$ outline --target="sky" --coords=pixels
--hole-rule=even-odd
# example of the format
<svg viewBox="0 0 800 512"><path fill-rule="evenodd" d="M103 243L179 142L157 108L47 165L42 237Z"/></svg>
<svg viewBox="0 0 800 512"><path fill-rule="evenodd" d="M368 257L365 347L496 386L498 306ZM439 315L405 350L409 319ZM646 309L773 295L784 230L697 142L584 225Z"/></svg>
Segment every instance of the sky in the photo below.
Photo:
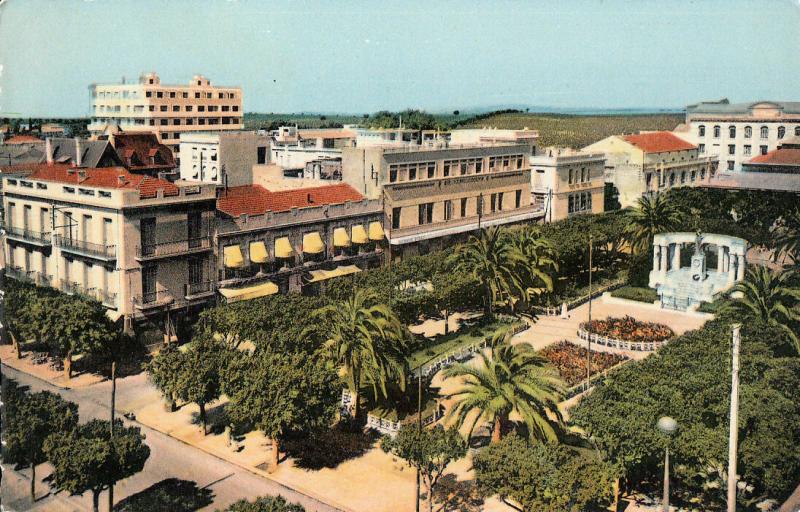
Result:
<svg viewBox="0 0 800 512"><path fill-rule="evenodd" d="M0 0L0 116L85 116L91 112L90 84L136 80L143 71L157 71L164 83L187 83L195 73L205 74L214 84L242 86L245 112L368 113L383 109L419 108L434 112L505 106L576 108L680 108L698 101L728 97L731 101L800 100L800 0L562 0L544 1L404 0L341 1L255 0Z"/></svg>

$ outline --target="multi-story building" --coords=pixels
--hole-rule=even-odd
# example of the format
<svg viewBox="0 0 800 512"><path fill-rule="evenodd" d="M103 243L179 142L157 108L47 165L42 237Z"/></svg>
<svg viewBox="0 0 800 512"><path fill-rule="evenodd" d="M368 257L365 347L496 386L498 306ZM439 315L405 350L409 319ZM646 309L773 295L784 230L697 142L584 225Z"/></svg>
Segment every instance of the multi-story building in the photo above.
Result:
<svg viewBox="0 0 800 512"><path fill-rule="evenodd" d="M606 160L605 182L614 184L619 194L619 201L623 207L634 206L643 195L661 192L674 187L696 186L708 181L716 171L717 162L716 157L700 156L698 147L670 132L646 132L634 135L611 136L583 148L586 153L604 153Z"/></svg>
<svg viewBox="0 0 800 512"><path fill-rule="evenodd" d="M459 147L397 146L344 148L342 155L342 176L344 181L369 198L383 200L387 235L391 257L396 258L425 251L443 245L447 239L458 238L483 227L526 221L542 216L542 211L531 205L530 148L527 144L497 144Z"/></svg>
<svg viewBox="0 0 800 512"><path fill-rule="evenodd" d="M92 85L92 120L88 127L93 136L102 134L108 124L118 124L125 132L142 131L155 132L161 141L170 147L179 161L179 135L199 131L222 131L241 130L243 126L242 91L239 87L228 87L212 86L210 81L202 75L195 75L188 85L164 85L156 73L148 73L140 76L138 83Z"/></svg>
<svg viewBox="0 0 800 512"><path fill-rule="evenodd" d="M180 163L180 179L193 182L213 183L219 186L233 187L253 184L253 166L267 164L270 139L251 130L222 133L184 133L181 137L181 153L185 156Z"/></svg>
<svg viewBox="0 0 800 512"><path fill-rule="evenodd" d="M233 187L221 192L217 202L218 218L216 244L219 293L229 302L288 292L316 293L328 279L358 272L368 267L380 265L383 259L384 235L382 224L383 211L379 200L368 200L348 185L341 184L272 192L258 185Z"/></svg>
<svg viewBox="0 0 800 512"><path fill-rule="evenodd" d="M153 320L165 334L172 336L179 317L213 296L213 251L211 240L215 201L215 187L199 185L188 186L130 172L122 167L87 168L51 161L28 166L15 175L3 175L5 218L5 261L9 276L57 288L67 293L91 296L106 306L111 319L123 319L127 328Z"/></svg>
<svg viewBox="0 0 800 512"><path fill-rule="evenodd" d="M792 137L786 139L779 144L777 149L771 151L764 155L759 155L742 164L742 171L731 173L719 173L709 182L708 187L719 188L749 190L764 190L800 193L800 137Z"/></svg>
<svg viewBox="0 0 800 512"><path fill-rule="evenodd" d="M604 209L604 189L605 155L601 153L586 153L564 148L548 148L537 155L530 158L531 168L533 203L544 210L546 222L550 222L563 219L573 215L588 213L602 213Z"/></svg>
<svg viewBox="0 0 800 512"><path fill-rule="evenodd" d="M742 164L759 155L764 155L777 148L781 141L788 137L800 135L800 102L788 102L766 101L751 103L731 103L726 100L711 102L702 102L686 107L686 123L678 128L675 133L698 147L699 155L718 158L720 171L742 171Z"/></svg>
<svg viewBox="0 0 800 512"><path fill-rule="evenodd" d="M459 144L482 144L503 143L526 144L530 146L531 150L531 155L536 155L536 145L539 135L538 130L531 130L526 127L521 130L490 128L468 128L452 130L449 135L450 143L454 145Z"/></svg>

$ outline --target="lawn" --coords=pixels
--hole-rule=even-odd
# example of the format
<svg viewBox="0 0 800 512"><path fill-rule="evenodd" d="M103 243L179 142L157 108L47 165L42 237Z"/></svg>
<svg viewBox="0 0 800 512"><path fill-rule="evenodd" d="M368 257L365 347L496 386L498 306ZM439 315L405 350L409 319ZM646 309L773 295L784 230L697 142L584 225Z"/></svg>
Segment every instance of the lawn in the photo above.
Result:
<svg viewBox="0 0 800 512"><path fill-rule="evenodd" d="M477 323L471 325L465 322L459 330L445 335L440 335L432 339L423 338L423 346L408 356L407 360L410 368L415 369L428 360L480 342L487 338L491 338L496 332L512 327L514 323L508 320L497 319L487 324L481 325Z"/></svg>
<svg viewBox="0 0 800 512"><path fill-rule="evenodd" d="M611 292L611 296L613 297L647 303L651 304L659 299L659 297L655 289L649 288L630 286L624 286Z"/></svg>

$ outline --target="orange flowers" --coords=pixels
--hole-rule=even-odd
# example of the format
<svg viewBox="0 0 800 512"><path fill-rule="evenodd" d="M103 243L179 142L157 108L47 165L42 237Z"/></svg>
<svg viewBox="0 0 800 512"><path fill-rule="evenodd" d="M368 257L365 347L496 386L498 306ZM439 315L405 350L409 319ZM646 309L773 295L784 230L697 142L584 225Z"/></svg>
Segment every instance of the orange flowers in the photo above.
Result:
<svg viewBox="0 0 800 512"><path fill-rule="evenodd" d="M641 322L630 316L627 315L621 318L609 318L602 320L593 320L590 329L592 333L620 340L643 342L658 342L667 340L675 335L674 331L666 325L650 322ZM581 326L588 331L586 323Z"/></svg>

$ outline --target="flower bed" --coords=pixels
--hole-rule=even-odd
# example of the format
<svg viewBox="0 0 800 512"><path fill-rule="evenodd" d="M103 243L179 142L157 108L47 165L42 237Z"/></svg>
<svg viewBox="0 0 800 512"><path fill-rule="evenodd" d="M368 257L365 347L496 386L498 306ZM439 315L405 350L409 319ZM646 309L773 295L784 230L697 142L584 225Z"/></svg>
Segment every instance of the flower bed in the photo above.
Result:
<svg viewBox="0 0 800 512"><path fill-rule="evenodd" d="M630 316L626 316L621 318L609 318L602 320L594 320L591 324L591 330L585 323L581 325L581 329L589 331L593 334L617 340L632 342L652 342L657 343L665 341L675 336L674 331L666 325L649 322L641 322Z"/></svg>
<svg viewBox="0 0 800 512"><path fill-rule="evenodd" d="M562 341L547 347L540 351L541 355L550 361L569 388L574 386L586 379L587 369L586 349L566 341ZM591 351L591 370L593 375L604 371L629 358L622 355Z"/></svg>

